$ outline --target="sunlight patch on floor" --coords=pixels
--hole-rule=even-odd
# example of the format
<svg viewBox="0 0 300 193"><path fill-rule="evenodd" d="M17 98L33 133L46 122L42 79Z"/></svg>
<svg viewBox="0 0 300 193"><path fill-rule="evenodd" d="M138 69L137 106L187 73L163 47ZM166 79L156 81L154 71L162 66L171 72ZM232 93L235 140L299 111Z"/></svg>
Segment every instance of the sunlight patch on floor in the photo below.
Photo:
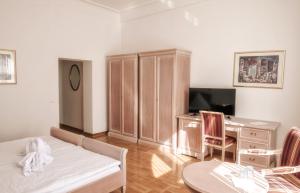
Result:
<svg viewBox="0 0 300 193"><path fill-rule="evenodd" d="M179 165L181 165L185 164L185 163L190 161L194 159L193 158L188 156L176 155L168 150L165 150L161 149L160 151L164 153L164 156L166 156L175 163Z"/></svg>
<svg viewBox="0 0 300 193"><path fill-rule="evenodd" d="M152 168L151 166L153 175L155 178L158 178L166 174L171 171L171 168L162 160L155 154L153 154L151 160Z"/></svg>
<svg viewBox="0 0 300 193"><path fill-rule="evenodd" d="M180 179L176 182L179 184L184 184L184 181L181 179Z"/></svg>

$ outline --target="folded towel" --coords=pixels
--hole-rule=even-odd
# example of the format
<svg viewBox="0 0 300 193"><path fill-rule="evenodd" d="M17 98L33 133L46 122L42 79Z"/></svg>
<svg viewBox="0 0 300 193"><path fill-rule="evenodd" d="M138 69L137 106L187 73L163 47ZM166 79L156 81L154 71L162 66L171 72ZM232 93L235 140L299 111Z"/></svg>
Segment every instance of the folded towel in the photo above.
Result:
<svg viewBox="0 0 300 193"><path fill-rule="evenodd" d="M26 144L26 154L25 156L19 163L20 166L23 167L23 173L25 176L29 176L32 172L41 171L43 171L44 167L49 164L53 161L53 157L51 155L51 149L49 145L40 138L35 138L30 141L30 142Z"/></svg>

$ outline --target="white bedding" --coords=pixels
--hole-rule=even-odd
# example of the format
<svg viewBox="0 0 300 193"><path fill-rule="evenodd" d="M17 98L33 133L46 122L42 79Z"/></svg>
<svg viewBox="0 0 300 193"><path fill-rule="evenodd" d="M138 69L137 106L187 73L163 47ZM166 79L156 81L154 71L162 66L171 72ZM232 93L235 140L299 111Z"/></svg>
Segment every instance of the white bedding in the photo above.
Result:
<svg viewBox="0 0 300 193"><path fill-rule="evenodd" d="M98 180L120 170L119 165L120 165L120 161L88 151L82 148L49 136L46 136L41 138L46 141L50 145L54 159L50 165L46 166L44 172L37 172L27 177L23 176L21 168L17 166L17 162L22 159L23 154L26 143L30 138L0 143L0 191L7 193L57 193L68 192L88 183Z"/></svg>

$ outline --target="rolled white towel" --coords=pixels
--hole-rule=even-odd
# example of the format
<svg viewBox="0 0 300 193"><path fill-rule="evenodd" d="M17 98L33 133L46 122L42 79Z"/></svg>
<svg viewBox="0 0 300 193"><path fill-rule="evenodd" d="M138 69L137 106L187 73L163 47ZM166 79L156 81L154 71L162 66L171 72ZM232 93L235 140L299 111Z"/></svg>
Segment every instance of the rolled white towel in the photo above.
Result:
<svg viewBox="0 0 300 193"><path fill-rule="evenodd" d="M49 164L53 161L53 157L51 155L51 149L49 145L40 138L36 138L27 143L26 146L26 154L25 156L19 163L20 166L23 167L23 175L28 176L33 172L39 171L43 171L44 167Z"/></svg>

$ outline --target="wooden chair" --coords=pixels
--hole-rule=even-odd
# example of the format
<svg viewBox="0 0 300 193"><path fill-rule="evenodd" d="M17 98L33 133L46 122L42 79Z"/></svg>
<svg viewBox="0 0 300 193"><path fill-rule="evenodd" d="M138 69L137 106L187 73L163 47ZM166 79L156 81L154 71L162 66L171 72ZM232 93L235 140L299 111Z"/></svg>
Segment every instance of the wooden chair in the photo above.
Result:
<svg viewBox="0 0 300 193"><path fill-rule="evenodd" d="M269 169L265 169L261 170L262 174L265 175L269 183L270 188L270 192L289 192L293 193L300 192L300 129L293 127L289 132L286 137L282 151L280 150L274 150L252 149L242 149L239 151L239 155L241 154L256 155L260 156L271 155L277 155L278 159L277 158L277 163L280 167Z"/></svg>
<svg viewBox="0 0 300 193"><path fill-rule="evenodd" d="M225 157L225 152L227 148L233 147L234 148L233 155L235 161L235 159L236 139L225 134L224 114L222 113L216 112L200 111L201 117L202 126L201 149L201 158L202 162L204 160L205 146L208 146L210 149L210 154L212 158L212 156L214 148L219 149L222 151L222 161L224 161Z"/></svg>

